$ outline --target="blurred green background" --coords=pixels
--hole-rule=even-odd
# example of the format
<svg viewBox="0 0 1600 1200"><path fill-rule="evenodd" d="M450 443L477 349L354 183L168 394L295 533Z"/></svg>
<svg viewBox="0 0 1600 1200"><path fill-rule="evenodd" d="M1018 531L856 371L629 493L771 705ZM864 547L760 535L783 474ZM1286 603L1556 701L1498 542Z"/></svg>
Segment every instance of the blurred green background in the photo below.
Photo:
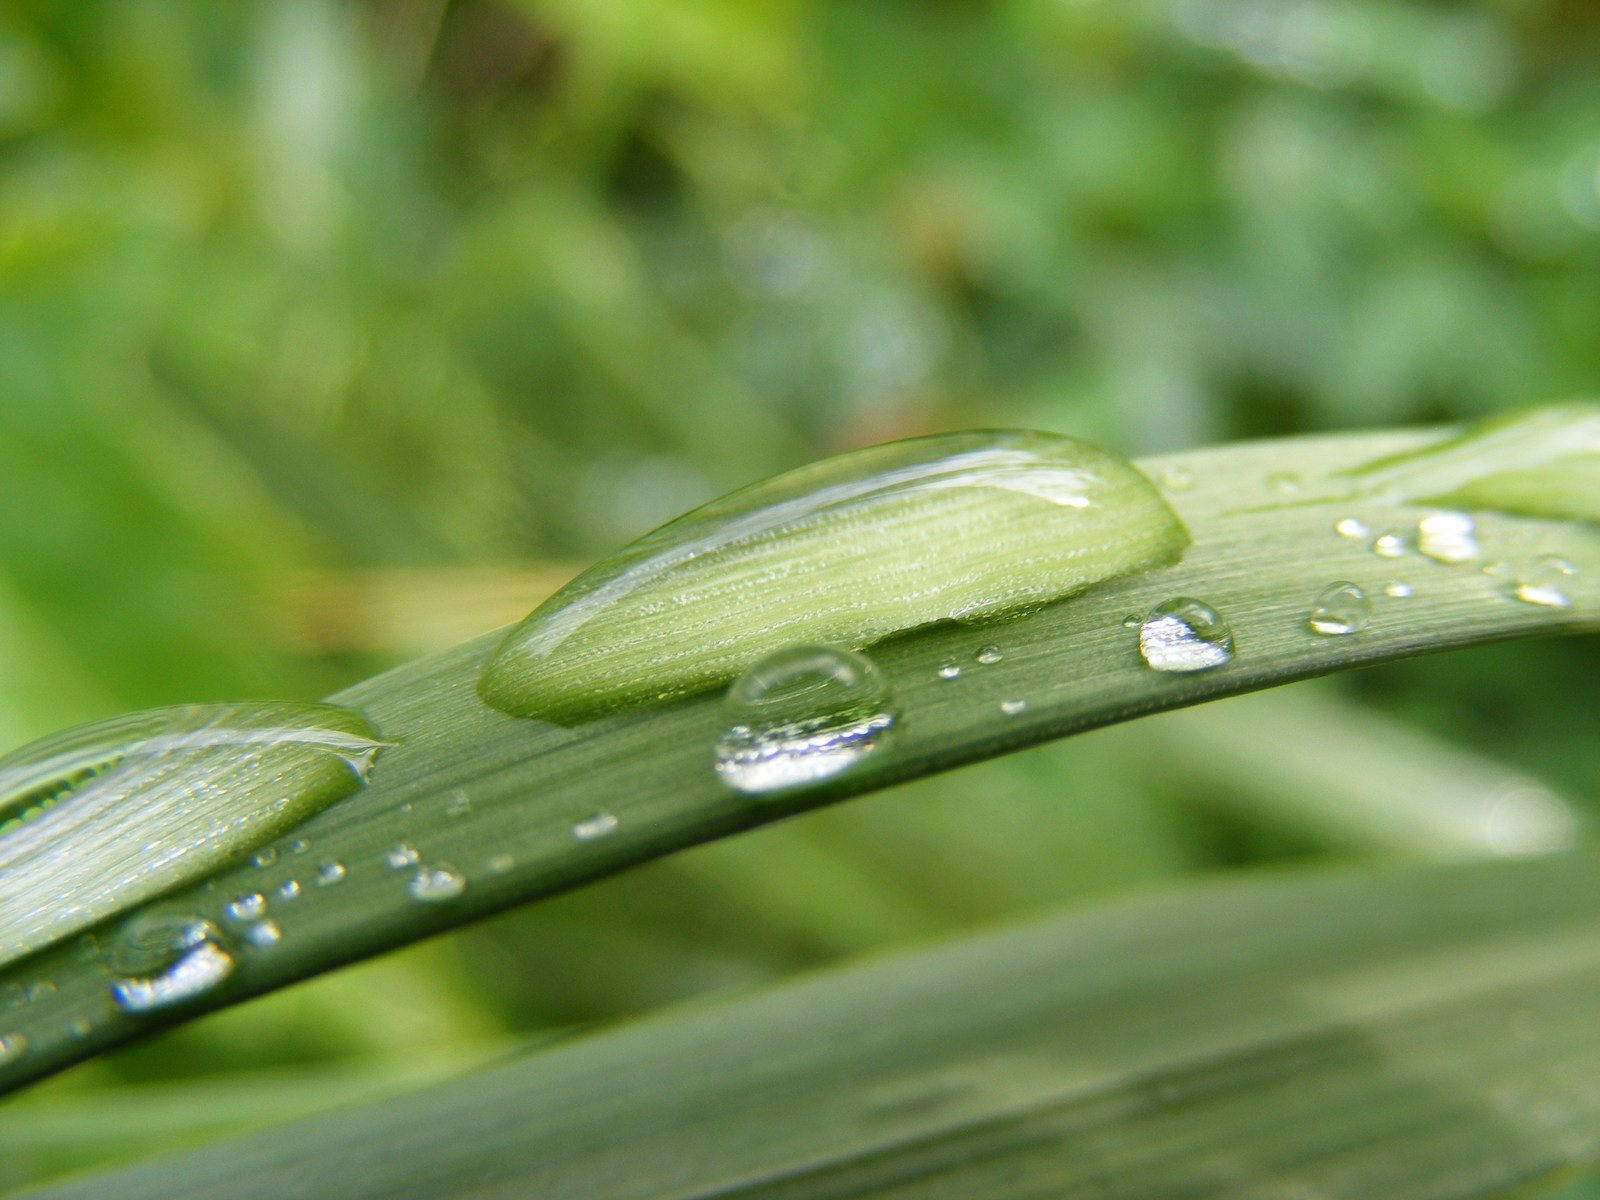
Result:
<svg viewBox="0 0 1600 1200"><path fill-rule="evenodd" d="M179 0L11 0L0 27L0 747L127 708L201 700L317 697L391 664L516 619L582 565L702 499L818 456L888 438L970 426L1025 425L1081 435L1133 454L1246 437L1458 419L1594 388L1600 345L1600 8L1578 0L407 0L184 3ZM460 1069L538 1037L1014 913L1261 860L1536 852L1580 837L1600 758L1587 727L1598 655L1588 640L1463 653L1123 727L926 782L706 848L227 1013L73 1072L8 1105L0 1124L0 1186L322 1107Z"/></svg>

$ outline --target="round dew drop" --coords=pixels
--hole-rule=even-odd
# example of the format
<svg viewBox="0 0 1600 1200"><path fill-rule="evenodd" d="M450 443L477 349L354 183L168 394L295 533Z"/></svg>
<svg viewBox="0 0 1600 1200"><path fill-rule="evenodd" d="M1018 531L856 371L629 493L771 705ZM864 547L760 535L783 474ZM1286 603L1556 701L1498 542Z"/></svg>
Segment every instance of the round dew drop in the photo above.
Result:
<svg viewBox="0 0 1600 1200"><path fill-rule="evenodd" d="M715 746L715 771L729 786L748 795L773 792L833 777L880 749L896 721L887 685L876 665L863 655L835 647L793 647L768 656L733 684L724 706L730 725Z"/></svg>
<svg viewBox="0 0 1600 1200"><path fill-rule="evenodd" d="M1306 622L1309 629L1316 634L1332 636L1353 634L1367 627L1371 614L1371 603L1366 594L1358 585L1348 582L1337 582L1326 588L1317 596Z"/></svg>
<svg viewBox="0 0 1600 1200"><path fill-rule="evenodd" d="M416 900L428 903L439 903L457 898L466 890L467 882L464 876L450 866L442 865L420 869L408 883L409 894Z"/></svg>
<svg viewBox="0 0 1600 1200"><path fill-rule="evenodd" d="M1234 638L1230 627L1216 611L1204 602L1188 597L1178 597L1160 604L1144 619L1139 629L1139 650L1147 665L1154 670L1169 672L1194 672L1222 666L1232 659L1234 652Z"/></svg>
<svg viewBox="0 0 1600 1200"><path fill-rule="evenodd" d="M580 576L513 629L485 665L477 688L485 703L512 715L572 723L704 691L732 680L765 656L794 645L834 645L856 651L894 633L941 620L980 621L1015 615L1110 579L1174 561L1188 543L1188 534L1158 489L1127 460L1071 438L1020 431L982 431L911 439L847 453L743 489L662 526Z"/></svg>
<svg viewBox="0 0 1600 1200"><path fill-rule="evenodd" d="M33 743L0 759L0 963L11 961L189 881L204 877L365 784L374 758L386 745L360 712L330 705L242 703L156 709L86 726Z"/></svg>

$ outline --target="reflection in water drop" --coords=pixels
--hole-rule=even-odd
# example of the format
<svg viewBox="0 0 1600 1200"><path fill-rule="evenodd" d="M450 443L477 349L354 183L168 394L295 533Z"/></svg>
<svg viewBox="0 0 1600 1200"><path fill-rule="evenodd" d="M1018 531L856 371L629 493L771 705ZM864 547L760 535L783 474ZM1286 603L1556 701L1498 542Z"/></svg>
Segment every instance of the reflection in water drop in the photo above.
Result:
<svg viewBox="0 0 1600 1200"><path fill-rule="evenodd" d="M1572 604L1567 590L1578 571L1572 562L1557 556L1543 556L1518 573L1512 592L1516 599L1532 604L1556 608L1568 608Z"/></svg>
<svg viewBox="0 0 1600 1200"><path fill-rule="evenodd" d="M336 860L325 860L318 866L316 878L317 885L322 887L333 886L343 881L347 875L347 870L343 863Z"/></svg>
<svg viewBox="0 0 1600 1200"><path fill-rule="evenodd" d="M392 869L398 870L413 866L420 862L420 853L417 848L409 843L401 842L394 846L386 853L385 860L387 865Z"/></svg>
<svg viewBox="0 0 1600 1200"><path fill-rule="evenodd" d="M1307 618L1307 625L1312 632L1324 635L1345 635L1359 632L1369 624L1372 604L1363 590L1356 584L1343 581L1332 584L1319 594Z"/></svg>
<svg viewBox="0 0 1600 1200"><path fill-rule="evenodd" d="M1201 601L1187 597L1178 597L1157 606L1141 624L1139 632L1139 650L1145 661L1152 669L1170 672L1187 672L1211 669L1225 664L1233 657L1234 641L1230 627L1216 611Z"/></svg>
<svg viewBox="0 0 1600 1200"><path fill-rule="evenodd" d="M408 890L411 896L418 901L434 903L446 901L459 897L466 890L467 882L464 876L447 864L419 870L408 883Z"/></svg>
<svg viewBox="0 0 1600 1200"><path fill-rule="evenodd" d="M235 963L216 927L202 919L171 914L153 914L136 917L120 930L108 954L110 966L118 976L110 988L113 1001L124 1013L139 1014L160 1010L199 997L218 985L232 973Z"/></svg>
<svg viewBox="0 0 1600 1200"><path fill-rule="evenodd" d="M1353 517L1347 517L1336 522L1334 528L1339 535L1346 538L1356 540L1362 540L1370 535L1370 528L1362 521Z"/></svg>
<svg viewBox="0 0 1600 1200"><path fill-rule="evenodd" d="M941 665L938 669L938 674L941 679L951 680L957 678L961 675L961 667L953 662Z"/></svg>
<svg viewBox="0 0 1600 1200"><path fill-rule="evenodd" d="M20 1058L26 1053L29 1043L27 1038L23 1033L13 1032L0 1037L0 1064L8 1063Z"/></svg>
<svg viewBox="0 0 1600 1200"><path fill-rule="evenodd" d="M839 773L878 749L895 721L887 685L875 664L861 654L833 647L794 647L772 654L736 680L728 694L725 711L733 724L715 746L716 771L730 786L745 793L763 793L822 780Z"/></svg>
<svg viewBox="0 0 1600 1200"><path fill-rule="evenodd" d="M277 860L277 852L275 848L269 846L257 851L253 857L254 864L258 867L267 867Z"/></svg>
<svg viewBox="0 0 1600 1200"><path fill-rule="evenodd" d="M301 885L297 880L289 879L282 883L278 889L279 895L286 900L294 899L301 894Z"/></svg>
<svg viewBox="0 0 1600 1200"><path fill-rule="evenodd" d="M980 665L992 665L1002 661L1003 653L998 646L992 644L984 647L977 653L976 660Z"/></svg>
<svg viewBox="0 0 1600 1200"><path fill-rule="evenodd" d="M276 944L282 940L282 932L280 928L273 920L263 920L251 925L244 932L244 939L251 945L259 949L266 949Z"/></svg>
<svg viewBox="0 0 1600 1200"><path fill-rule="evenodd" d="M1410 549L1409 543L1404 535L1398 532L1390 531L1376 538L1372 544L1371 550L1380 557L1389 558L1395 558L1402 557L1408 553Z"/></svg>
<svg viewBox="0 0 1600 1200"><path fill-rule="evenodd" d="M1469 562L1478 558L1481 552L1476 536L1475 524L1469 515L1458 512L1441 512L1424 517L1419 523L1417 545L1422 554L1438 562L1453 565Z"/></svg>
<svg viewBox="0 0 1600 1200"><path fill-rule="evenodd" d="M250 893L239 897L230 903L225 910L226 915L233 920L245 921L257 919L265 913L266 909L265 897L259 893Z"/></svg>
<svg viewBox="0 0 1600 1200"><path fill-rule="evenodd" d="M1025 711L1028 707L1028 700L1020 698L1002 700L999 705L1000 711L1007 716L1015 716Z"/></svg>
<svg viewBox="0 0 1600 1200"><path fill-rule="evenodd" d="M571 834L576 840L586 841L598 839L607 836L619 828L620 823L617 817L608 812L597 812L577 822L571 828Z"/></svg>
<svg viewBox="0 0 1600 1200"><path fill-rule="evenodd" d="M1393 598L1408 598L1414 593L1411 585L1400 581L1390 581L1383 589L1386 596Z"/></svg>

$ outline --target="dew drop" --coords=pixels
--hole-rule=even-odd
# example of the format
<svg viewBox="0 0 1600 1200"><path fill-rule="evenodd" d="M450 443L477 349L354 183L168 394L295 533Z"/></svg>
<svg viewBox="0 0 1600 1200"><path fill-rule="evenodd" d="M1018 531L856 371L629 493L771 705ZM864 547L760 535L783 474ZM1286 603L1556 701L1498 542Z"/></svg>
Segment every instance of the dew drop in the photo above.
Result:
<svg viewBox="0 0 1600 1200"><path fill-rule="evenodd" d="M272 920L262 920L248 927L244 933L244 939L252 946L258 949L267 949L281 941L283 935L280 927Z"/></svg>
<svg viewBox="0 0 1600 1200"><path fill-rule="evenodd" d="M29 1044L28 1038L20 1032L13 1032L0 1037L0 1064L8 1063L21 1058L27 1051Z"/></svg>
<svg viewBox="0 0 1600 1200"><path fill-rule="evenodd" d="M715 768L724 781L740 792L760 794L829 778L874 752L886 739L895 721L887 685L875 663L861 654L834 647L803 646L785 649L767 657L735 681L729 691L724 709L732 724L715 746Z"/></svg>
<svg viewBox="0 0 1600 1200"><path fill-rule="evenodd" d="M1003 654L1000 648L996 645L991 644L984 647L976 654L976 661L982 665L992 665L1002 661Z"/></svg>
<svg viewBox="0 0 1600 1200"><path fill-rule="evenodd" d="M938 674L940 678L947 680L952 680L959 677L963 671L957 663L950 662L942 665L938 668Z"/></svg>
<svg viewBox="0 0 1600 1200"><path fill-rule="evenodd" d="M574 838L581 841L588 841L602 838L614 832L620 825L618 818L611 813L602 811L593 814L573 824L570 831Z"/></svg>
<svg viewBox="0 0 1600 1200"><path fill-rule="evenodd" d="M1362 540L1368 537L1372 530L1362 521L1353 517L1347 517L1336 522L1334 526L1335 532L1348 539L1357 540Z"/></svg>
<svg viewBox="0 0 1600 1200"><path fill-rule="evenodd" d="M69 1034L75 1038L81 1039L89 1036L93 1031L93 1024L88 1019L79 1018L72 1021L69 1027Z"/></svg>
<svg viewBox="0 0 1600 1200"><path fill-rule="evenodd" d="M1463 512L1441 512L1422 518L1418 525L1417 547L1422 554L1436 561L1450 565L1456 565L1476 560L1481 552L1472 518Z"/></svg>
<svg viewBox="0 0 1600 1200"><path fill-rule="evenodd" d="M111 969L118 975L111 987L112 999L120 1010L131 1015L161 1010L200 997L227 979L236 965L215 925L202 919L171 914L149 914L136 917L120 930L108 953Z"/></svg>
<svg viewBox="0 0 1600 1200"><path fill-rule="evenodd" d="M1542 556L1518 573L1512 592L1516 599L1532 604L1555 608L1567 608L1572 603L1566 589L1579 571L1572 562L1557 556Z"/></svg>
<svg viewBox="0 0 1600 1200"><path fill-rule="evenodd" d="M486 867L491 873L502 874L508 872L515 866L515 857L508 853L498 853L487 860Z"/></svg>
<svg viewBox="0 0 1600 1200"><path fill-rule="evenodd" d="M999 707L1001 712L1008 716L1016 716L1028 709L1028 700L1019 698L1000 700Z"/></svg>
<svg viewBox="0 0 1600 1200"><path fill-rule="evenodd" d="M278 889L279 895L286 900L292 900L300 895L302 888L298 880L290 879L283 882Z"/></svg>
<svg viewBox="0 0 1600 1200"><path fill-rule="evenodd" d="M304 838L296 838L290 843L288 848L290 852L295 855L303 855L309 852L311 848L311 842Z"/></svg>
<svg viewBox="0 0 1600 1200"><path fill-rule="evenodd" d="M1376 555L1386 558L1397 558L1405 556L1410 550L1409 544L1404 534L1395 531L1391 531L1377 537L1372 544L1371 549Z"/></svg>
<svg viewBox="0 0 1600 1200"><path fill-rule="evenodd" d="M1145 661L1152 669L1169 672L1189 672L1215 668L1232 660L1235 641L1230 627L1213 608L1199 600L1187 597L1177 597L1158 605L1141 623L1139 631L1139 650Z"/></svg>
<svg viewBox="0 0 1600 1200"><path fill-rule="evenodd" d="M232 901L225 910L226 915L233 920L244 921L259 919L266 911L265 897L259 893L248 893Z"/></svg>
<svg viewBox="0 0 1600 1200"><path fill-rule="evenodd" d="M391 848L384 857L389 868L397 870L413 866L420 862L420 853L417 848L409 843L402 842Z"/></svg>
<svg viewBox="0 0 1600 1200"><path fill-rule="evenodd" d="M408 890L413 899L428 903L444 902L460 896L466 890L467 882L464 876L447 864L420 869L408 882Z"/></svg>
<svg viewBox="0 0 1600 1200"><path fill-rule="evenodd" d="M253 857L254 864L258 867L267 867L277 860L277 852L275 848L269 846L258 850Z"/></svg>
<svg viewBox="0 0 1600 1200"><path fill-rule="evenodd" d="M1123 628L1132 629L1138 628L1143 622L1143 617L1138 614L1129 614L1123 618L1121 623Z"/></svg>
<svg viewBox="0 0 1600 1200"><path fill-rule="evenodd" d="M1296 474L1289 472L1278 472L1268 476L1266 481L1268 489L1280 495L1290 495L1297 494L1301 489L1301 481Z"/></svg>
<svg viewBox="0 0 1600 1200"><path fill-rule="evenodd" d="M1408 598L1414 593L1411 585L1401 581L1391 581L1385 585L1383 590L1385 595L1392 598Z"/></svg>
<svg viewBox="0 0 1600 1200"><path fill-rule="evenodd" d="M1186 491L1193 487L1195 481L1192 472L1182 468L1175 467L1166 469L1161 473L1160 480L1163 487L1169 491Z"/></svg>
<svg viewBox="0 0 1600 1200"><path fill-rule="evenodd" d="M1319 593L1307 618L1307 626L1312 632L1323 635L1346 635L1358 632L1368 625L1371 612L1371 603L1364 591L1356 584L1342 580L1331 585Z"/></svg>
<svg viewBox="0 0 1600 1200"><path fill-rule="evenodd" d="M326 887L335 885L343 881L346 877L348 872L344 864L336 860L325 860L317 867L316 882L319 887Z"/></svg>

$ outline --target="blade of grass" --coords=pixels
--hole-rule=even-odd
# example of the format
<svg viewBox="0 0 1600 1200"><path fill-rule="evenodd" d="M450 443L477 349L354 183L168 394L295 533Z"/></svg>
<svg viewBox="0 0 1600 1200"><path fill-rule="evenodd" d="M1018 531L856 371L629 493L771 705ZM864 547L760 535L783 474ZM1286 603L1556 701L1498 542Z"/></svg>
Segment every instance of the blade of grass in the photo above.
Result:
<svg viewBox="0 0 1600 1200"><path fill-rule="evenodd" d="M1355 516L1375 529L1415 523L1419 509L1379 498L1345 502L1341 472L1380 456L1427 444L1438 433L1334 436L1216 448L1144 462L1147 473L1194 481L1171 496L1196 540L1181 563L1116 581L1003 625L929 627L874 648L905 717L893 746L825 785L756 799L727 790L712 770L712 747L724 726L720 698L713 694L569 728L508 717L482 706L472 687L493 635L373 679L332 698L364 709L397 746L381 756L368 789L325 810L255 859L147 906L228 924L227 905L237 897L260 893L283 937L267 948L240 947L231 978L187 1006L133 1017L114 1010L105 963L77 938L0 971L0 994L18 1001L0 1019L9 1054L0 1060L0 1086L14 1086L134 1037L536 896L550 894L653 857L862 792L1111 722L1360 664L1505 638L1595 627L1600 618L1600 534L1587 525L1482 515L1477 532L1487 558L1518 560L1557 553L1580 565L1566 609L1523 603L1507 596L1504 582L1469 565L1446 566L1415 556L1387 560L1333 531L1335 520ZM1198 595L1232 621L1239 653L1223 668L1187 676L1147 670L1123 618L1177 595ZM1379 599L1369 627L1350 637L1318 637L1304 623L1313 599L1331 580L1352 579ZM415 867L392 868L390 852L403 842L419 849L422 869L449 864L468 885L441 903L419 903L408 886ZM599 811L607 814L605 837L576 837L573 828ZM1407 583L1413 594L1390 603L1381 594L1387 580ZM977 650L993 642L1003 650L1000 663L976 666ZM937 667L950 660L972 664L956 681L941 678ZM1285 498L1273 486L1287 472L1298 478L1297 493ZM1000 702L1025 699L1026 710L1008 716Z"/></svg>
<svg viewBox="0 0 1600 1200"><path fill-rule="evenodd" d="M542 1200L865 1200L1186 1200L1316 1196L1321 1200L1459 1200L1490 1195L1600 1154L1600 1025L1593 1017L1600 972L1600 858L1589 853L1518 862L1298 873L1208 882L1085 912L1032 920L935 948L867 962L741 999L687 1008L546 1050L498 1069L322 1120L275 1129L36 1193L41 1200L295 1197L300 1200L539 1196Z"/></svg>

